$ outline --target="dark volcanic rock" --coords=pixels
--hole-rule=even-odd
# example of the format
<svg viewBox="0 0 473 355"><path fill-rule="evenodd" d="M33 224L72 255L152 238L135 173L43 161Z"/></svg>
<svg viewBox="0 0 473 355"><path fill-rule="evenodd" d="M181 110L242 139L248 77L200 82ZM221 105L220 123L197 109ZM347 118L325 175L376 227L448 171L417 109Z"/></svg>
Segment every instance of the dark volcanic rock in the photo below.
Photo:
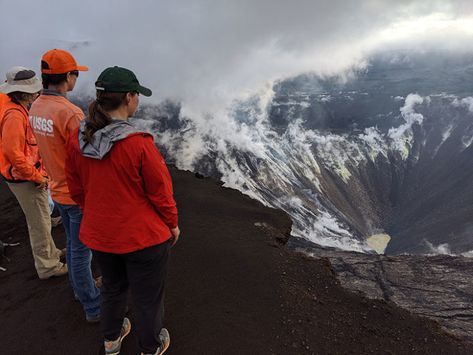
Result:
<svg viewBox="0 0 473 355"><path fill-rule="evenodd" d="M473 259L469 258L444 255L430 256L407 255L389 256L340 251L329 249L324 249L316 246L308 247L305 241L293 239L289 242L293 248L301 249L318 258L327 258L341 283L344 287L361 293L371 298L392 302L416 314L428 317L437 321L447 330L453 334L473 341L473 282L471 276L473 272Z"/></svg>
<svg viewBox="0 0 473 355"><path fill-rule="evenodd" d="M473 345L445 334L436 323L414 315L382 300L371 300L346 290L340 286L327 259L316 260L294 252L282 246L291 224L287 216L279 211L267 208L234 190L227 189L210 179L198 179L191 173L172 170L176 197L180 212L181 239L172 252L166 295L166 326L170 330L172 339L169 354L424 354L472 354ZM66 277L42 281L36 277L28 243L27 232L21 212L13 197L4 184L0 182L0 240L21 241L21 246L6 250L10 260L7 272L0 272L0 337L2 341L1 353L7 355L31 353L51 354L103 354L102 343L99 327L86 324L80 305L74 299ZM137 354L136 327L124 343L121 354ZM64 233L59 226L54 231L54 237L59 246L64 246ZM130 319L134 322L133 304L130 304Z"/></svg>

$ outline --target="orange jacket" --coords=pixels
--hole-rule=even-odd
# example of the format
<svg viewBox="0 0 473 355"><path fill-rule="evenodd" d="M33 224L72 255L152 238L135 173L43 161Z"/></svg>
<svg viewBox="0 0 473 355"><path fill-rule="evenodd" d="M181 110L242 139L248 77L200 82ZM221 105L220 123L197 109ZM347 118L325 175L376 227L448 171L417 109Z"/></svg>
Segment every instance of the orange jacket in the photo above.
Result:
<svg viewBox="0 0 473 355"><path fill-rule="evenodd" d="M65 172L66 146L67 141L71 132L79 127L80 122L84 117L82 110L70 102L67 98L60 94L51 90L44 90L42 95L35 101L29 111L30 123L36 139L44 165L50 179L49 184L52 198L59 203L64 204L77 204L70 197L69 190L67 185Z"/></svg>
<svg viewBox="0 0 473 355"><path fill-rule="evenodd" d="M36 141L28 121L28 111L22 106L12 102L8 96L4 94L0 94L0 172L5 179L10 182L33 181L37 183L41 183L46 175L43 169Z"/></svg>

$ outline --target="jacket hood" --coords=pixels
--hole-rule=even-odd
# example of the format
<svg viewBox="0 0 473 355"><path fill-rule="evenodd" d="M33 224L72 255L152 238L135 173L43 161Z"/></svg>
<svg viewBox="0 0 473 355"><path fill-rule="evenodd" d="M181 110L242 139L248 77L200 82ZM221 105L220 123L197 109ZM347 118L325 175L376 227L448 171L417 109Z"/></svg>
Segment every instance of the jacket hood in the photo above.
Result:
<svg viewBox="0 0 473 355"><path fill-rule="evenodd" d="M95 159L100 160L110 151L114 144L114 143L124 139L133 134L147 134L144 132L138 131L133 125L126 121L113 119L112 122L103 128L95 132L93 136L94 138L92 144L84 140L85 136L85 128L86 120L81 121L78 134L79 147L83 156Z"/></svg>

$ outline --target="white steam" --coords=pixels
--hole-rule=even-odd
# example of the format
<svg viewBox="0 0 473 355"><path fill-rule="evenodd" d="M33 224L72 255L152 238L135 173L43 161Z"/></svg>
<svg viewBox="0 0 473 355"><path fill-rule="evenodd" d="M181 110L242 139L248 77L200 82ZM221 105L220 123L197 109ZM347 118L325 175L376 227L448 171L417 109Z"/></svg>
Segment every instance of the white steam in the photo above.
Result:
<svg viewBox="0 0 473 355"><path fill-rule="evenodd" d="M451 251L450 247L447 243L443 243L436 246L435 246L431 243L427 241L425 241L426 244L429 250L428 254L433 255L454 255Z"/></svg>
<svg viewBox="0 0 473 355"><path fill-rule="evenodd" d="M424 99L417 94L410 94L406 97L404 106L400 110L405 123L400 126L396 128L391 128L388 133L388 137L392 139L394 143L395 148L399 151L404 159L408 156L409 152L409 148L412 142L413 135L412 134L412 126L415 124L421 124L424 118L422 114L415 112L415 106L423 103Z"/></svg>
<svg viewBox="0 0 473 355"><path fill-rule="evenodd" d="M465 97L467 98L460 99L460 100L456 98L453 102L452 104L456 107L462 107L467 108L470 113L473 113L473 97Z"/></svg>
<svg viewBox="0 0 473 355"><path fill-rule="evenodd" d="M321 183L322 167L328 171L339 175L344 182L349 183L352 172L369 161L374 162L380 156L387 158L390 153L398 153L405 160L412 148L414 124L420 126L430 117L420 113L428 109L432 99L428 96L423 97L417 94L408 94L398 114L405 122L384 132L375 127L366 128L362 134L337 134L306 128L301 117L291 116L285 131L276 131L269 121L268 114L273 101L274 92L270 88L259 95L237 105L220 116L207 116L205 120L187 118L184 127L177 132L166 131L158 135L159 143L164 145L178 167L183 169L194 170L200 166L199 160L209 156L226 186L237 189L267 205L282 209L289 213L294 223L293 234L322 245L357 251L365 251L369 249L346 225L324 207L321 202L326 191ZM457 102L469 102L469 98L462 99L452 95L442 97L448 100L453 107L468 109L464 106L459 107ZM453 121L442 134L442 145L454 129ZM440 246L434 251L449 253L445 246ZM243 108L245 113L244 119L236 113Z"/></svg>

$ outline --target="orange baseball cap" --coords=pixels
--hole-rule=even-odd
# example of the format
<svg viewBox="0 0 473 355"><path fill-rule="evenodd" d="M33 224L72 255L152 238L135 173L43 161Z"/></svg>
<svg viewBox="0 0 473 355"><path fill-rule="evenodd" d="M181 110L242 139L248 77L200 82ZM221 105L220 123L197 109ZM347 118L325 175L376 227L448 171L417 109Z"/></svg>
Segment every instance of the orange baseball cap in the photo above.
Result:
<svg viewBox="0 0 473 355"><path fill-rule="evenodd" d="M86 66L79 66L72 55L68 52L64 50L58 49L54 49L45 53L42 58L41 67L41 72L45 74L62 74L67 73L73 71L87 71L90 69Z"/></svg>

